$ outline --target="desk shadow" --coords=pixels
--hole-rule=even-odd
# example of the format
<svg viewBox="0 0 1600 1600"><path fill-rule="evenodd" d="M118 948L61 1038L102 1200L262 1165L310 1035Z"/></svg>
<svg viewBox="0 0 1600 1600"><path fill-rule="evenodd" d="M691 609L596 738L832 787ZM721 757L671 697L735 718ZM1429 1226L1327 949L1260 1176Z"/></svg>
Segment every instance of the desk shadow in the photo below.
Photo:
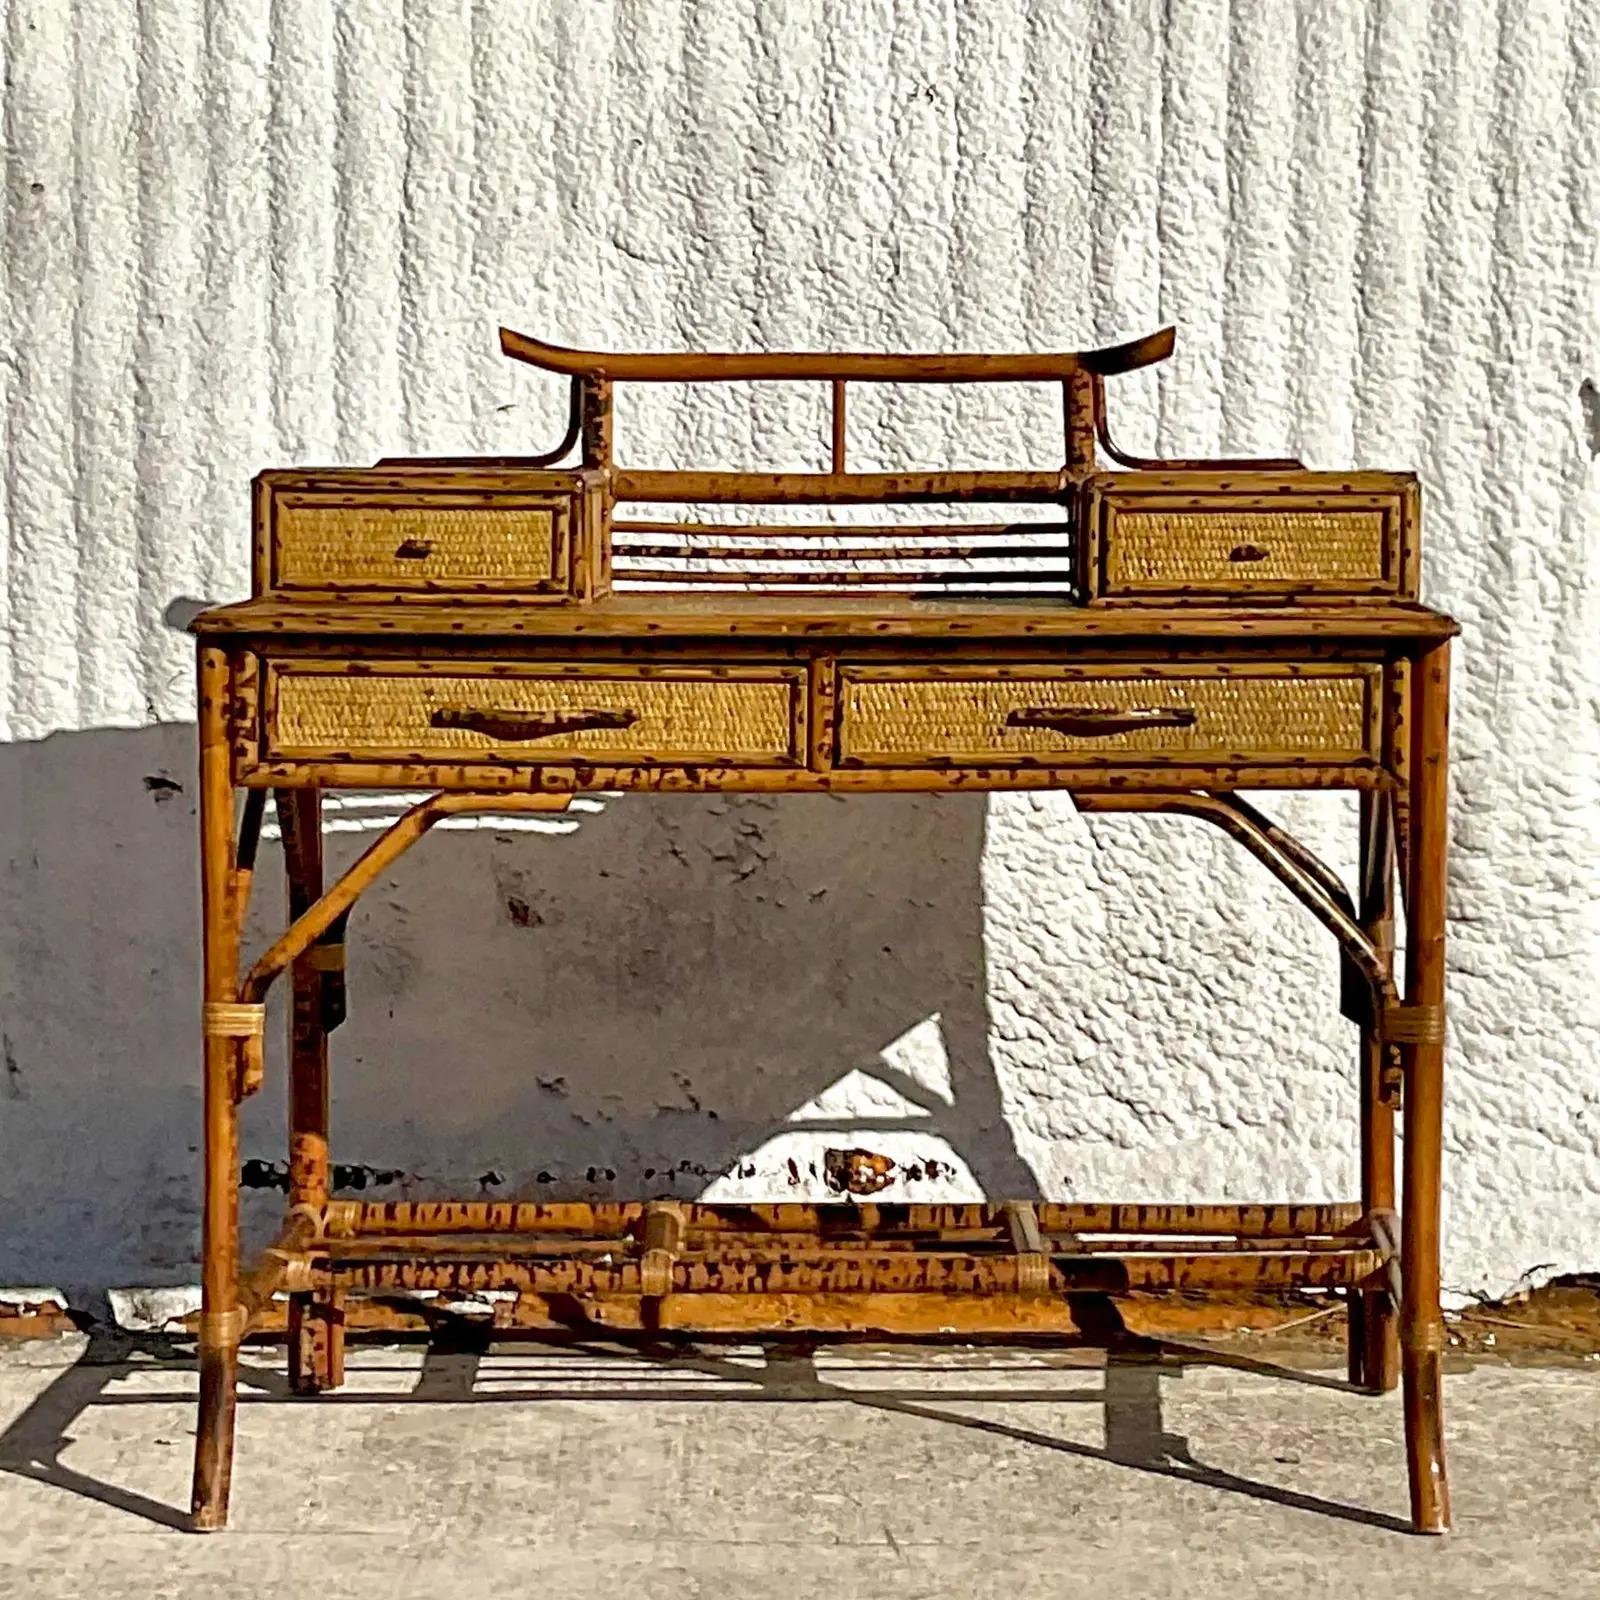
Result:
<svg viewBox="0 0 1600 1600"><path fill-rule="evenodd" d="M651 1194L821 1198L824 1147L865 1145L897 1160L891 1199L1033 1195L1038 1187L1014 1142L989 1056L981 874L986 802L980 797L628 797L602 798L565 833L436 830L367 894L350 923L349 1022L334 1035L334 1153L375 1197L479 1192L496 1198L629 1197ZM0 1283L55 1283L77 1296L118 1283L193 1283L198 1190L197 887L192 725L74 733L0 747L0 1020ZM271 1022L267 1092L245 1105L242 1152L267 1178L284 1153L281 1021ZM250 923L252 949L283 926L278 846L263 844ZM341 868L376 836L372 827L326 836L331 867ZM246 1233L258 1237L279 1210L276 1196L247 1194ZM341 827L375 813L342 813Z"/></svg>
<svg viewBox="0 0 1600 1600"><path fill-rule="evenodd" d="M673 1344L580 1335L513 1338L477 1327L436 1327L410 1391L374 1394L347 1389L309 1399L293 1396L281 1366L263 1364L258 1351L247 1350L240 1374L242 1405L356 1406L536 1403L845 1404L986 1434L1046 1450L1344 1521L1405 1533L1410 1525L1402 1518L1211 1466L1197 1455L1190 1439L1165 1427L1162 1388L1193 1366L1238 1364L1223 1355L1124 1334L1115 1307L1106 1301L1093 1340L1106 1346L1101 1385L1069 1390L1013 1369L1004 1384L991 1381L981 1350L963 1350L961 1371L976 1369L986 1376L967 1388L951 1381L949 1364L927 1369L930 1381L916 1386L917 1366L903 1357L882 1368L853 1359L848 1370L853 1378L881 1370L894 1378L879 1384L840 1381L817 1368L816 1345L802 1340L687 1340ZM0 1436L0 1469L174 1529L188 1526L181 1509L77 1470L61 1460L77 1426L97 1407L144 1406L192 1401L192 1384L181 1392L116 1394L117 1384L152 1371L192 1372L192 1360L166 1339L94 1333L86 1350ZM1103 1412L1103 1443L1098 1446L963 1408L998 1404L1099 1405ZM1365 1393L1336 1378L1251 1361L1246 1367L1260 1375ZM351 1380L360 1383L360 1348L352 1351ZM512 1352L531 1350L520 1368Z"/></svg>

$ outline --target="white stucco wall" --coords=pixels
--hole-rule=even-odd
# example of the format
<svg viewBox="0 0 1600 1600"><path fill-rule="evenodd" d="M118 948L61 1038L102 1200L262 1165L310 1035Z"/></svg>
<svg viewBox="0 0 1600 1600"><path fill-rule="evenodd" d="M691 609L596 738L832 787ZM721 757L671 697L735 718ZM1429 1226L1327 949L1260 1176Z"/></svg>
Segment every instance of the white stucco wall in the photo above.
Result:
<svg viewBox="0 0 1600 1600"><path fill-rule="evenodd" d="M1169 452L1299 452L1314 466L1418 468L1426 484L1425 596L1458 615L1446 1280L1454 1289L1503 1291L1524 1273L1600 1267L1600 400L1600 273L1600 8L1591 0L1027 4L1022 0L556 0L504 3L12 0L4 5L5 232L0 311L5 463L0 481L0 1281L96 1286L192 1278L198 1125L191 657L182 601L236 599L247 590L247 480L259 466L540 447L559 429L563 390L495 353L499 321L563 342L669 347L1064 347L1180 323L1176 360L1114 390L1121 433ZM1065 799L892 800L605 799L562 829L443 834L400 865L354 928L351 1022L337 1040L336 1142L341 1159L399 1171L417 1192L499 1174L495 1194L809 1192L824 1144L866 1142L915 1164L901 1197L1011 1190L1100 1199L1342 1197L1354 1192L1352 1035L1336 1014L1331 947L1257 869L1196 823L1078 817ZM625 397L621 450L633 462L815 463L823 421L815 390ZM883 464L1050 460L1054 397L971 390L944 405L921 393L863 397L851 418L858 465L875 415ZM1278 811L1348 868L1352 811L1338 798L1287 797ZM245 1155L281 1155L281 1072L246 1110ZM358 849L367 808L340 815L333 856Z"/></svg>

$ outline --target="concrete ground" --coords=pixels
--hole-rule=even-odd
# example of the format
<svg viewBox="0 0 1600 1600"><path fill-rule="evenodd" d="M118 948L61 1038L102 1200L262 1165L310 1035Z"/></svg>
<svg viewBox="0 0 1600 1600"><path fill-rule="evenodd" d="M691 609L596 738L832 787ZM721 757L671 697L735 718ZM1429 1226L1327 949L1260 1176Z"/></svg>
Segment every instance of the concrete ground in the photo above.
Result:
<svg viewBox="0 0 1600 1600"><path fill-rule="evenodd" d="M184 1354L156 1341L108 1345L79 1338L0 1347L0 1594L22 1597L246 1595L294 1589L338 1595L759 1596L1072 1597L1143 1600L1166 1596L1600 1596L1600 1369L1479 1366L1450 1375L1446 1411L1458 1527L1443 1541L1407 1535L1399 1400L1352 1395L1331 1374L1008 1351L825 1351L770 1359L754 1349L704 1349L667 1361L586 1348L507 1344L482 1357L363 1346L352 1351L348 1389L316 1402L287 1396L279 1351L248 1350L230 1531L204 1537L176 1531L187 1496L195 1377Z"/></svg>

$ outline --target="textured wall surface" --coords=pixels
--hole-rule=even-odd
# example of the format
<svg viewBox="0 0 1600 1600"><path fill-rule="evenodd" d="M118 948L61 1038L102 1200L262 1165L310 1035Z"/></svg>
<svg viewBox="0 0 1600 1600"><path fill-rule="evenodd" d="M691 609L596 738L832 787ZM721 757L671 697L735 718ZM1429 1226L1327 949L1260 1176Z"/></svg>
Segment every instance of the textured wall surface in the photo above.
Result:
<svg viewBox="0 0 1600 1600"><path fill-rule="evenodd" d="M495 353L498 321L563 342L676 347L1063 347L1180 323L1176 360L1113 390L1122 435L1173 452L1298 452L1314 466L1418 468L1425 479L1425 594L1465 624L1457 655L1446 1284L1500 1292L1525 1273L1600 1267L1600 399L1600 8L1594 0L1047 2L941 0L372 0L339 6L286 0L5 0L0 627L0 1284L190 1281L198 1124L191 659L184 602L239 598L247 584L247 480L259 466L539 447L559 429L563 390ZM1353 1037L1336 1013L1331 945L1224 839L1178 819L1083 819L1056 797L837 801L599 798L562 826L438 835L371 896L353 938L353 1019L338 1039L337 1154L390 1174L386 1193L482 1182L490 1193L811 1193L823 1145L864 1142L902 1159L906 1198L1006 1190L1098 1199L1340 1197L1353 1192ZM1047 463L1060 443L1049 394L866 395L852 413L853 465ZM825 425L815 389L652 393L620 416L624 460L814 465ZM1283 797L1274 806L1346 870L1353 864L1353 809L1337 798ZM246 1113L245 1154L280 1155L281 1073ZM399 802L370 799L333 817L336 860Z"/></svg>

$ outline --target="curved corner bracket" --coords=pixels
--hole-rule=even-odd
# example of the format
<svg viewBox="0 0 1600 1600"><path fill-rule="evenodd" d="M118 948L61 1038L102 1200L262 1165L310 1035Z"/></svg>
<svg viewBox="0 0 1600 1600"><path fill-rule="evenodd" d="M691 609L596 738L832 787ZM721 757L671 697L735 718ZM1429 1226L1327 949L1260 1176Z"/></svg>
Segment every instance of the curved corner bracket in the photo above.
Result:
<svg viewBox="0 0 1600 1600"><path fill-rule="evenodd" d="M1304 471L1304 462L1296 458L1178 458L1166 459L1135 456L1120 449L1110 435L1103 373L1095 372L1092 378L1094 423L1096 437L1109 458L1121 466L1133 470L1160 472L1189 471Z"/></svg>
<svg viewBox="0 0 1600 1600"><path fill-rule="evenodd" d="M583 379L576 375L571 378L567 429L554 450L535 455L386 457L379 460L375 466L388 469L421 470L458 466L492 470L539 470L555 466L575 448L581 435Z"/></svg>
<svg viewBox="0 0 1600 1600"><path fill-rule="evenodd" d="M573 376L569 384L569 409L566 429L557 447L549 452L520 459L522 463L533 468L551 467L563 459L577 446L581 434L582 418L582 397L583 383L581 377Z"/></svg>
<svg viewBox="0 0 1600 1600"><path fill-rule="evenodd" d="M1382 953L1356 920L1350 896L1329 868L1312 853L1238 796L1196 791L1175 792L1086 792L1073 795L1080 812L1162 812L1196 817L1219 826L1260 861L1319 922L1331 932L1348 958L1372 987L1375 1006L1381 1008L1392 991L1392 980Z"/></svg>
<svg viewBox="0 0 1600 1600"><path fill-rule="evenodd" d="M405 812L262 954L246 975L239 989L244 1002L259 1003L277 977L312 946L334 923L347 914L363 892L430 829L447 816L478 813L548 813L566 810L572 797L565 794L504 794L446 793L431 796Z"/></svg>

